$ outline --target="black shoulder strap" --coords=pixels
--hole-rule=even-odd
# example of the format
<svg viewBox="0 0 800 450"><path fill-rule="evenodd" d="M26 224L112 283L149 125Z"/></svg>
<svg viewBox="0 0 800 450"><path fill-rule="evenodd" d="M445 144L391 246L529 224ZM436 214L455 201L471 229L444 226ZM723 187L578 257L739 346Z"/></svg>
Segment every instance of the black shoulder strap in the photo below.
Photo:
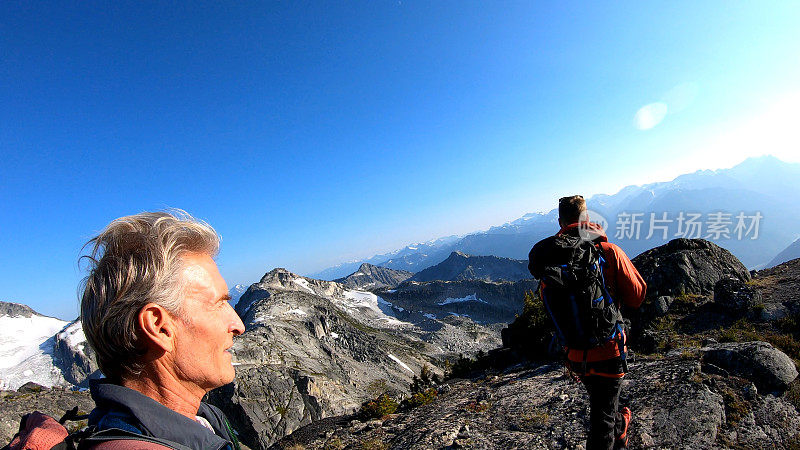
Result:
<svg viewBox="0 0 800 450"><path fill-rule="evenodd" d="M78 445L78 450L86 450L91 444L114 440L128 440L149 442L159 444L170 448L174 450L192 450L191 448L179 443L165 439L148 436L117 428L111 428L93 433L85 437L81 438Z"/></svg>
<svg viewBox="0 0 800 450"><path fill-rule="evenodd" d="M89 414L79 414L79 408L80 407L76 406L70 410L66 411L64 415L59 419L58 423L64 425L66 421L77 421L87 419L89 416Z"/></svg>

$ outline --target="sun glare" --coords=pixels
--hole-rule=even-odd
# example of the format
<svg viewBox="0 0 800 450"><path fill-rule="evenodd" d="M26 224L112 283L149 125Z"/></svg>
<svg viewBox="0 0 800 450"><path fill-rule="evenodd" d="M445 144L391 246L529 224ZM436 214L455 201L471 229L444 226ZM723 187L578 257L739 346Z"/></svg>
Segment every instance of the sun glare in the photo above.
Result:
<svg viewBox="0 0 800 450"><path fill-rule="evenodd" d="M697 148L695 153L716 161L725 160L736 162L748 157L769 154L788 162L800 162L800 124L798 120L800 116L800 91L784 95L781 99L770 106L750 117L726 127L724 131L714 136L705 144Z"/></svg>
<svg viewBox="0 0 800 450"><path fill-rule="evenodd" d="M644 106L637 111L634 119L636 127L640 130L648 130L659 124L667 114L668 108L667 104L660 102L656 102Z"/></svg>

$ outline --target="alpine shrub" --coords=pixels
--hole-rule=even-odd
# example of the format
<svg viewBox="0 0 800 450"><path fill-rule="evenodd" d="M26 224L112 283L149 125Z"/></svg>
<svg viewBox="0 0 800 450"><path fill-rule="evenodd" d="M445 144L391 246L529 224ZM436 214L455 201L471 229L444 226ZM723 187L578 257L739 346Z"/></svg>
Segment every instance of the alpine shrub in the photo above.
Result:
<svg viewBox="0 0 800 450"><path fill-rule="evenodd" d="M387 394L385 393L377 397L377 398L364 403L361 408L360 415L365 419L380 418L387 415L392 414L396 411L399 405L397 401Z"/></svg>

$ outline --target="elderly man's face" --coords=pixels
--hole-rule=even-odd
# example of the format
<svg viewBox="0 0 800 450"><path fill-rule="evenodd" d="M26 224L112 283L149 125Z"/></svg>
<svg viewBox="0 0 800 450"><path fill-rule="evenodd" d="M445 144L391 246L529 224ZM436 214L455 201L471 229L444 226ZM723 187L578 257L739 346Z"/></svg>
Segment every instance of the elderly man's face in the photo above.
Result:
<svg viewBox="0 0 800 450"><path fill-rule="evenodd" d="M215 263L209 255L189 254L184 256L185 298L183 305L184 317L177 321L178 327L175 338L175 348L174 359L176 376L185 383L197 386L207 391L231 382L235 375L229 350L232 345L233 337L244 332L244 325L229 303L228 288Z"/></svg>

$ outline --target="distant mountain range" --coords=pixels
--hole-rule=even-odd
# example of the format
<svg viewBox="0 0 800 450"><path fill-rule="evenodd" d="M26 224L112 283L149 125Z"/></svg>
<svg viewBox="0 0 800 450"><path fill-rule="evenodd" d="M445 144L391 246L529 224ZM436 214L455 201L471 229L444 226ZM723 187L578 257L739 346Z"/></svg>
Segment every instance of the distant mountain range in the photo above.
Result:
<svg viewBox="0 0 800 450"><path fill-rule="evenodd" d="M240 298L247 290L248 286L243 284L237 284L229 289L230 303L234 305L237 303Z"/></svg>
<svg viewBox="0 0 800 450"><path fill-rule="evenodd" d="M749 268L763 267L776 255L800 235L795 218L800 210L800 197L794 194L800 191L800 164L783 162L771 155L748 159L730 169L704 170L679 176L670 181L625 187L614 195L596 194L586 201L594 221L605 217L610 241L619 244L631 258L650 248L663 244L676 237L706 238L731 251ZM343 277L353 272L363 263L413 272L417 272L441 262L454 251L475 255L493 255L520 260L525 259L532 245L557 231L557 208L547 213L530 213L512 222L463 236L448 236L357 261L348 262L321 271L311 276L322 279L333 279Z"/></svg>

